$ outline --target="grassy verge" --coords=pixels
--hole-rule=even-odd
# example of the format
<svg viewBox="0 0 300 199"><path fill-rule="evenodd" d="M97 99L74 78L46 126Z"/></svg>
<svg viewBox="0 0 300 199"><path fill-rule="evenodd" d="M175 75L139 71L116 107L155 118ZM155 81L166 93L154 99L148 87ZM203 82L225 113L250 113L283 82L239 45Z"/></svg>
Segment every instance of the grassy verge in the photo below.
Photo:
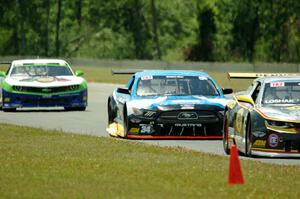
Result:
<svg viewBox="0 0 300 199"><path fill-rule="evenodd" d="M0 124L0 198L224 198L240 198L244 195L248 198L298 198L300 194L299 187L300 167L264 164L256 161L241 161L246 184L237 186L227 186L228 162L228 157L223 157L190 151L180 148L162 148L133 142L110 138L105 138L66 134L59 132Z"/></svg>

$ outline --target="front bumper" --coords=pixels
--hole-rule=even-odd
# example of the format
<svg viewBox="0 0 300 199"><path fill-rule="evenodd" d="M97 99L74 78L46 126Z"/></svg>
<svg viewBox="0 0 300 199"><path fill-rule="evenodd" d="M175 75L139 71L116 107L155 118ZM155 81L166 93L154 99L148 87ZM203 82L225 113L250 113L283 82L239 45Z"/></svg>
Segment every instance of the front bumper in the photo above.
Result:
<svg viewBox="0 0 300 199"><path fill-rule="evenodd" d="M286 158L300 158L300 154L299 152L295 150L295 151L288 152L272 150L256 149L252 149L251 154L255 156L269 157Z"/></svg>
<svg viewBox="0 0 300 199"><path fill-rule="evenodd" d="M265 136L261 138L257 138L255 137L251 151L252 154L256 156L273 157L300 157L300 133L281 133L273 131L267 131L269 132Z"/></svg>
<svg viewBox="0 0 300 199"><path fill-rule="evenodd" d="M131 134L127 136L127 138L134 139L139 139L156 140L165 140L163 139L170 140L202 140L200 139L209 140L222 139L222 136L175 136L168 136L150 135L133 135Z"/></svg>
<svg viewBox="0 0 300 199"><path fill-rule="evenodd" d="M222 134L221 130L223 125L223 117L218 117L211 118L205 117L196 119L186 120L182 120L174 118L172 119L161 119L161 117L149 119L139 118L131 114L128 118L129 125L128 126L128 133L127 137L133 139L222 139Z"/></svg>
<svg viewBox="0 0 300 199"><path fill-rule="evenodd" d="M87 105L87 90L80 91L75 93L71 93L49 94L43 94L45 95L38 94L34 94L16 93L10 92L3 90L3 94L2 98L3 102L3 107L6 108L20 108L43 107L86 107Z"/></svg>

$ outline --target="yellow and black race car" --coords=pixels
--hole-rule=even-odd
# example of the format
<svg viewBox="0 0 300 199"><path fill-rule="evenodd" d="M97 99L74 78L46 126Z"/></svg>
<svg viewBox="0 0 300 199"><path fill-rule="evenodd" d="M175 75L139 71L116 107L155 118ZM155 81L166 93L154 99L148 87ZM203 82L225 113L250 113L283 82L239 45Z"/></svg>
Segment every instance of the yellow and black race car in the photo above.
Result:
<svg viewBox="0 0 300 199"><path fill-rule="evenodd" d="M225 112L223 134L223 141L224 151L228 154L232 144L236 144L239 151L244 153L247 156L291 157L300 157L300 75L282 74L239 74L229 73L229 77L242 78L250 78L257 77L246 91L240 92L233 95L233 99L226 105Z"/></svg>

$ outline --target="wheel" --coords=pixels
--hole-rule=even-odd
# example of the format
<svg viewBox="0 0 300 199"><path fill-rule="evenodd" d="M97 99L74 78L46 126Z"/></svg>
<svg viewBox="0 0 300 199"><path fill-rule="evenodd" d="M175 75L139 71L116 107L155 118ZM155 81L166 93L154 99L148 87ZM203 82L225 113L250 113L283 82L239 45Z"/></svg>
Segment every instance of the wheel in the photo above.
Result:
<svg viewBox="0 0 300 199"><path fill-rule="evenodd" d="M2 106L2 110L5 112L15 112L16 110L16 108L3 108Z"/></svg>
<svg viewBox="0 0 300 199"><path fill-rule="evenodd" d="M228 112L225 112L224 120L223 133L223 147L224 151L228 156L230 153L230 151L228 137Z"/></svg>
<svg viewBox="0 0 300 199"><path fill-rule="evenodd" d="M246 156L251 157L252 155L251 151L252 145L252 136L251 121L250 117L248 117L246 123L246 135L245 154Z"/></svg>
<svg viewBox="0 0 300 199"><path fill-rule="evenodd" d="M65 107L63 108L67 111L85 111L86 109L85 105L84 107Z"/></svg>
<svg viewBox="0 0 300 199"><path fill-rule="evenodd" d="M108 115L108 125L112 124L114 121L115 115L113 111L111 100L110 98L108 101L107 107Z"/></svg>
<svg viewBox="0 0 300 199"><path fill-rule="evenodd" d="M125 105L124 110L124 119L123 117L124 121L124 126L123 124L124 128L124 134L123 138L127 138L128 132L130 127L129 126L129 121L128 120L127 109Z"/></svg>

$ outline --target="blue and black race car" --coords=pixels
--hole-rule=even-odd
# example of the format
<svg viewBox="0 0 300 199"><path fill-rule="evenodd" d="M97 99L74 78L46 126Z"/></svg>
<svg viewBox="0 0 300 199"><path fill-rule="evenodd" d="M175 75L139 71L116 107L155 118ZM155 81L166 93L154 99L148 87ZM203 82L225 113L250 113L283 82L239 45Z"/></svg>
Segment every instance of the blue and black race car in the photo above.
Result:
<svg viewBox="0 0 300 199"><path fill-rule="evenodd" d="M111 136L138 139L222 139L222 131L224 112L227 100L224 94L232 93L232 89L228 88L220 89L212 78L207 73L196 71L172 70L150 70L148 71L138 72L133 74L127 84L126 88L117 88L108 99L108 131Z"/></svg>

